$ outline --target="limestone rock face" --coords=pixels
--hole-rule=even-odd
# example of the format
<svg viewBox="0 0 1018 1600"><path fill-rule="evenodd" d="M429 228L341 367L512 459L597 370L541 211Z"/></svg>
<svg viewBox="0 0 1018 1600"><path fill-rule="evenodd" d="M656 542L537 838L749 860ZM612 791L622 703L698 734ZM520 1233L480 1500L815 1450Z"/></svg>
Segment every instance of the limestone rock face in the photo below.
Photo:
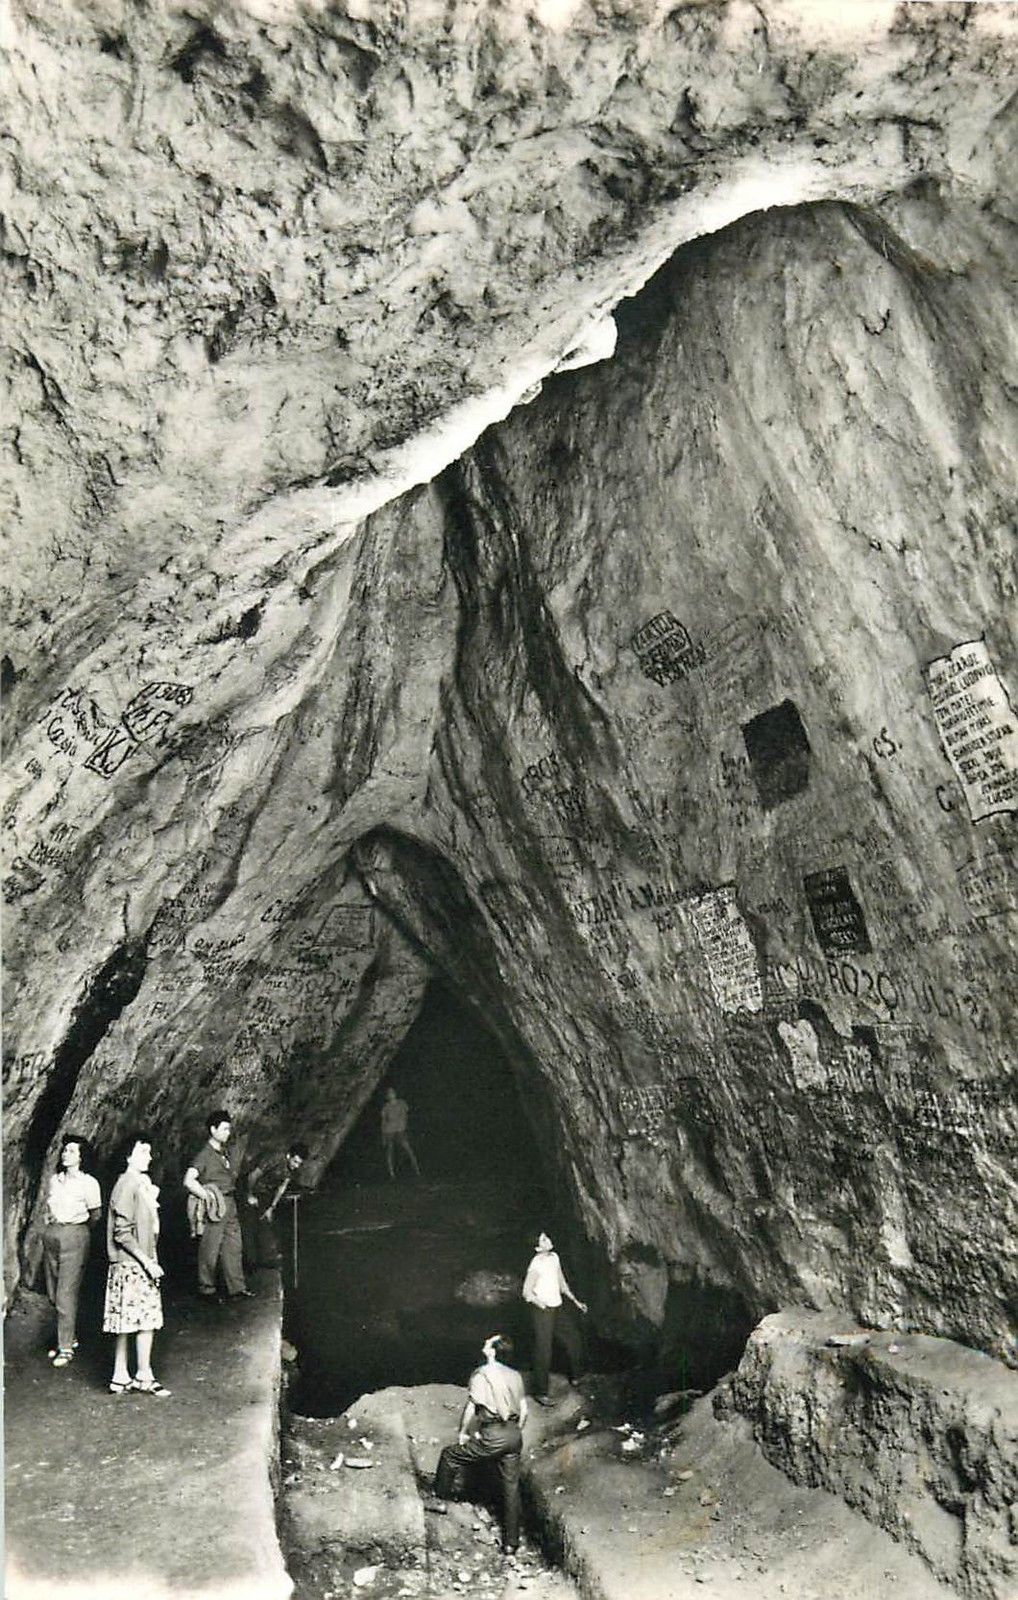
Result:
<svg viewBox="0 0 1018 1600"><path fill-rule="evenodd" d="M950 1591L988 1600L1009 1600L1018 1579L1015 1503L1018 1492L1018 1380L984 1355L929 1336L860 1335L832 1316L785 1313L766 1318L751 1336L732 1382L719 1387L712 1403L719 1416L739 1412L751 1420L755 1436L769 1459L797 1483L830 1489L918 1554Z"/></svg>
<svg viewBox="0 0 1018 1600"><path fill-rule="evenodd" d="M133 1116L157 1124L168 1164L187 1152L209 1099L228 1102L256 1131L301 1133L326 1159L353 1123L440 967L481 1011L516 1064L539 1138L610 1278L620 1328L679 1339L692 1295L757 1313L797 1300L1005 1350L1017 1287L1014 1034L1015 786L1013 227L1001 196L1013 51L1006 9L864 8L842 34L793 7L686 7L613 19L475 7L307 11L23 11L12 76L19 184L10 251L23 276L9 323L11 517L22 525L9 598L5 1127L8 1276L64 1125L111 1142ZM545 376L674 245L748 212L742 222L685 248L620 314L616 357L558 377L437 477L398 447L468 398L481 422Z"/></svg>

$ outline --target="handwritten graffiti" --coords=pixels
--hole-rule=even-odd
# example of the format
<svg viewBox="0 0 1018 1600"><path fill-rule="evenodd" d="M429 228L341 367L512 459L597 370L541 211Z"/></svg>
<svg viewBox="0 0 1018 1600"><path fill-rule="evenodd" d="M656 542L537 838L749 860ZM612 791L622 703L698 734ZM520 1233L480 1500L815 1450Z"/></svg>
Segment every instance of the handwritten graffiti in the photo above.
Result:
<svg viewBox="0 0 1018 1600"><path fill-rule="evenodd" d="M734 885L726 885L691 902L690 910L697 939L703 951L711 984L718 1004L725 1011L758 1011L763 1003L762 989L755 948L747 926L737 905Z"/></svg>
<svg viewBox="0 0 1018 1600"><path fill-rule="evenodd" d="M549 753L527 767L520 781L524 793L529 799L542 790L560 783L564 775L558 756L553 753Z"/></svg>
<svg viewBox="0 0 1018 1600"><path fill-rule="evenodd" d="M884 760L894 757L900 751L900 746L889 734L886 726L881 728L879 734L872 739L872 747L877 757Z"/></svg>
<svg viewBox="0 0 1018 1600"><path fill-rule="evenodd" d="M1018 910L1018 872L1014 858L1002 851L988 852L983 858L971 857L957 871L958 883L973 918L978 921Z"/></svg>
<svg viewBox="0 0 1018 1600"><path fill-rule="evenodd" d="M777 962L773 969L777 981L789 994L825 993L849 1000L863 1001L886 1013L892 1021L902 1008L969 1026L980 1032L986 1032L988 1024L980 999L970 989L960 991L933 978L889 973L854 960L829 957L824 961L801 953L791 962Z"/></svg>
<svg viewBox="0 0 1018 1600"><path fill-rule="evenodd" d="M165 743L166 732L180 709L192 702L194 691L191 686L174 682L149 682L126 706L122 719L124 725L133 738L140 742Z"/></svg>
<svg viewBox="0 0 1018 1600"><path fill-rule="evenodd" d="M644 675L660 687L683 680L694 668L704 665L705 651L701 644L694 645L686 629L670 611L663 611L653 617L633 634L630 642Z"/></svg>
<svg viewBox="0 0 1018 1600"><path fill-rule="evenodd" d="M103 742L95 749L84 763L85 768L95 772L106 780L112 777L133 753L140 748L138 744L126 729L119 727L114 727Z"/></svg>

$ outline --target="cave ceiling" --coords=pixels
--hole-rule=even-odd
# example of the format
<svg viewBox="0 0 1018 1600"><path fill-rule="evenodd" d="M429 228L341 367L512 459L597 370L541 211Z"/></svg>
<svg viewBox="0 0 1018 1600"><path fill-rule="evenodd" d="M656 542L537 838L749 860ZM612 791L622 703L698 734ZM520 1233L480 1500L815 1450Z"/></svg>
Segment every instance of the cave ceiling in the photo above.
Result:
<svg viewBox="0 0 1018 1600"><path fill-rule="evenodd" d="M325 1162L365 1105L438 969L477 1009L514 1061L544 1149L636 1322L662 1326L676 1282L713 1282L758 1311L800 1300L1003 1348L1018 1284L1014 1097L1015 727L1015 14L1007 5L641 4L106 4L16 5L6 38L3 371L6 1274L14 1279L55 1139L70 1124L109 1144L133 1114L154 1120L177 1157L215 1099L261 1135L302 1134Z"/></svg>

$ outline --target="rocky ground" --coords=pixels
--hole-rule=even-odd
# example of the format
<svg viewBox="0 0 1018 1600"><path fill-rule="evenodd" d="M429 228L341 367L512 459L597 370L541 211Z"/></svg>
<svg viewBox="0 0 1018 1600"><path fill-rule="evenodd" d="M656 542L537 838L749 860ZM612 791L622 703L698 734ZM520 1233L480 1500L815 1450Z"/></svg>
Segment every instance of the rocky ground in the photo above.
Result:
<svg viewBox="0 0 1018 1600"><path fill-rule="evenodd" d="M576 1390L560 1388L554 1408L534 1414L525 1431L524 1483L529 1531L520 1560L509 1565L499 1553L497 1525L488 1506L458 1503L438 1517L423 1508L440 1446L453 1436L463 1392L447 1386L394 1389L363 1397L343 1416L332 1419L292 1418L284 1446L283 1537L299 1600L340 1600L360 1593L383 1600L525 1593L540 1599L581 1594L603 1600L697 1600L706 1593L720 1600L866 1600L884 1591L901 1600L945 1600L952 1592L932 1578L922 1563L827 1492L794 1486L764 1460L743 1420L717 1420L710 1400L700 1400L686 1416L684 1397L661 1397L656 1408L641 1406L631 1384L601 1379Z"/></svg>
<svg viewBox="0 0 1018 1600"><path fill-rule="evenodd" d="M274 1526L272 1491L279 1343L278 1280L265 1274L255 1300L235 1306L199 1307L176 1288L167 1295L167 1325L157 1348L157 1371L174 1393L163 1403L108 1395L109 1349L87 1322L76 1363L58 1374L45 1361L48 1315L41 1296L24 1296L8 1318L6 1330L7 1594L14 1600L224 1600L282 1600L292 1585L297 1600L447 1600L454 1595L541 1600L700 1600L874 1600L941 1600L991 1591L939 1583L924 1560L827 1490L794 1483L764 1457L750 1421L730 1408L755 1368L708 1396L654 1395L639 1375L592 1377L573 1389L558 1380L550 1409L534 1408L526 1428L523 1466L525 1534L515 1563L500 1553L497 1510L492 1504L450 1504L442 1515L425 1510L440 1448L454 1436L464 1390L440 1383L366 1393L336 1418L285 1418ZM918 1351L941 1389L959 1386L952 1346L937 1341L937 1351ZM999 1442L1008 1421L1000 1403L982 1419ZM855 1446L846 1406L838 1451L847 1456ZM890 1482L902 1440L891 1435L883 1481ZM818 1418L815 1398L802 1402Z"/></svg>

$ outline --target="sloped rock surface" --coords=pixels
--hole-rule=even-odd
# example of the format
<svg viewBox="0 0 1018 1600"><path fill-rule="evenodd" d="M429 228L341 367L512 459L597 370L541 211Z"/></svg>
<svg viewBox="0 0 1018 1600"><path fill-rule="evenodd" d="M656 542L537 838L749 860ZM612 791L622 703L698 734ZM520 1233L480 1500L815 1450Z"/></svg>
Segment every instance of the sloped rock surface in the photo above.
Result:
<svg viewBox="0 0 1018 1600"><path fill-rule="evenodd" d="M365 1103L438 964L483 1011L517 1065L548 1160L569 1187L584 1235L611 1271L599 1314L629 1335L689 1344L691 1294L750 1317L789 1300L845 1307L874 1324L913 1324L1006 1353L1016 1286L1012 942L1015 896L1013 679L1013 228L1002 200L1013 45L1007 8L910 8L814 38L796 8L703 8L562 28L462 6L449 24L335 11L291 17L111 8L22 11L11 80L19 187L11 235L22 284L10 326L12 512L21 520L8 663L6 1162L8 1278L59 1128L72 1122L108 1145L133 1114L160 1124L167 1166L187 1155L210 1097L261 1131L301 1132L326 1160ZM552 368L587 327L675 245L759 203L835 194L866 203L769 211L686 249L624 312L615 361L562 375L435 481L363 514L425 468L392 452L467 395L483 418Z"/></svg>
<svg viewBox="0 0 1018 1600"><path fill-rule="evenodd" d="M787 1312L765 1319L752 1335L728 1393L722 1389L715 1404L719 1412L746 1415L767 1458L796 1482L830 1489L921 1556L935 1575L954 1592L1000 1600L1013 1594L1018 1580L1018 1527L1015 1522L1018 1452L1018 1378L982 1355L927 1336L860 1335L831 1314L812 1316Z"/></svg>

